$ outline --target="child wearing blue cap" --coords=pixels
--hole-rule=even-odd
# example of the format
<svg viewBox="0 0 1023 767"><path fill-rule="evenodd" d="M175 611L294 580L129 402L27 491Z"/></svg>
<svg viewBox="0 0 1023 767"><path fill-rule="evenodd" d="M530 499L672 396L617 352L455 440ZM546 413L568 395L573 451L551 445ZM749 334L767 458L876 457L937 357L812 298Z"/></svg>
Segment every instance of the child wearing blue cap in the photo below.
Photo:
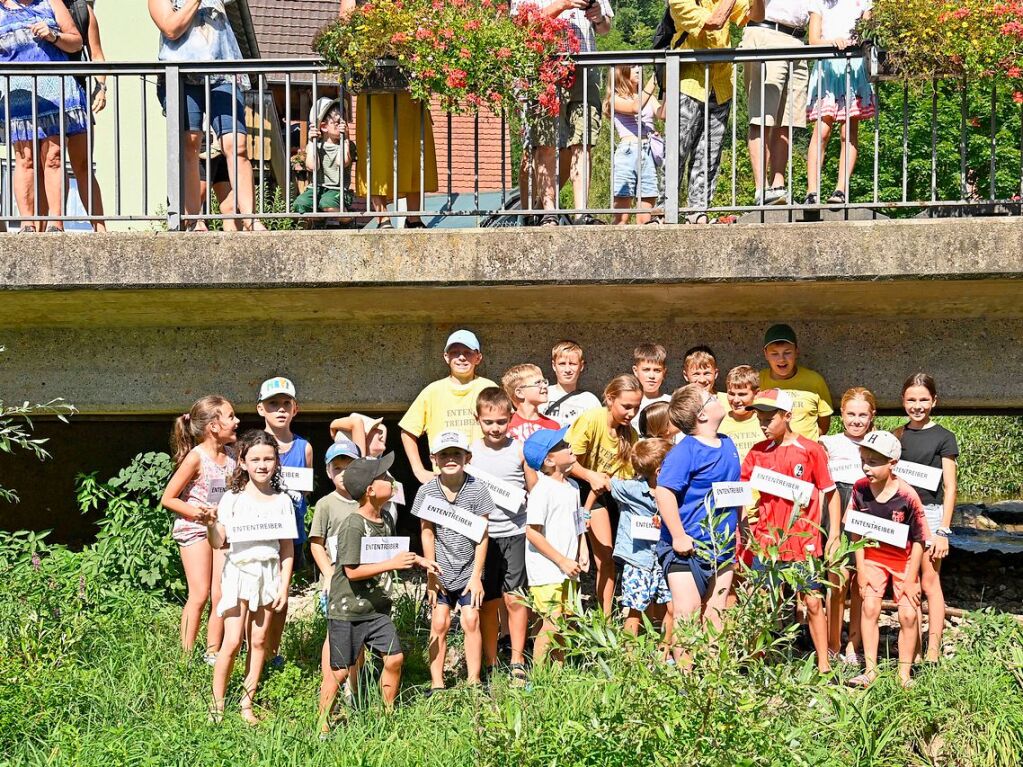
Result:
<svg viewBox="0 0 1023 767"><path fill-rule="evenodd" d="M477 336L469 330L461 329L452 333L447 339L444 350L444 359L449 369L449 375L428 385L421 391L398 424L401 431L401 441L414 475L421 484L428 484L435 474L424 466L420 453L418 440L424 433L430 445L443 431L461 431L469 444L482 437L482 432L477 422L475 408L477 396L482 389L497 385L493 381L476 375L476 371L483 358Z"/></svg>
<svg viewBox="0 0 1023 767"><path fill-rule="evenodd" d="M580 512L580 494L578 486L567 474L577 460L565 438L568 427L557 430L539 430L526 440L523 449L526 464L540 474L528 498L526 512L526 536L527 542L525 558L527 578L534 609L542 616L543 624L534 642L533 662L536 666L544 661L552 643L558 637L554 619L569 611L579 573L589 569L589 555L585 535L585 524Z"/></svg>

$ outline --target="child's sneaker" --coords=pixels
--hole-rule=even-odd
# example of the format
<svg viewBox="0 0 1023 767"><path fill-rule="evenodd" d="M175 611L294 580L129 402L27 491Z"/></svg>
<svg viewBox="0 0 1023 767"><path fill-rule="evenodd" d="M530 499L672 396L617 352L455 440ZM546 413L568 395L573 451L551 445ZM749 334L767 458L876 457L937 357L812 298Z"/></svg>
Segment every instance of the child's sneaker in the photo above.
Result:
<svg viewBox="0 0 1023 767"><path fill-rule="evenodd" d="M215 666L217 655L213 652L207 652L203 657L203 661L209 666L211 667Z"/></svg>

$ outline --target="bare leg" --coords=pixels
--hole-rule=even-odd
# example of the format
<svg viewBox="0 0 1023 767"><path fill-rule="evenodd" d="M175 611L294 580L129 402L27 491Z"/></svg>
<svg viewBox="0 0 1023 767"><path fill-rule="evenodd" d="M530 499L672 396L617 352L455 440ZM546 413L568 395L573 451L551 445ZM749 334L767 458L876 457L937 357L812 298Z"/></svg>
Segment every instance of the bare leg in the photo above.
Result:
<svg viewBox="0 0 1023 767"><path fill-rule="evenodd" d="M241 702L241 714L246 723L255 724L259 721L252 711L253 700L261 675L267 650L269 646L268 641L272 630L273 612L269 606L265 605L249 615L249 642L246 671Z"/></svg>
<svg viewBox="0 0 1023 767"><path fill-rule="evenodd" d="M267 637L267 651L272 658L281 653L280 652L281 643L287 619L288 607L287 604L281 612L270 611L270 622Z"/></svg>
<svg viewBox="0 0 1023 767"><path fill-rule="evenodd" d="M479 619L484 663L489 669L497 664L497 653L499 629L499 608L501 604L501 598L485 601L480 610L480 615Z"/></svg>
<svg viewBox="0 0 1023 767"><path fill-rule="evenodd" d="M879 636L878 621L881 609L881 599L877 597L868 597L862 599L860 632L862 637L865 674L871 680L876 676ZM915 648L916 638L914 634L911 640ZM902 640L900 635L900 657Z"/></svg>
<svg viewBox="0 0 1023 767"><path fill-rule="evenodd" d="M613 541L609 515L606 508L596 507L591 510L590 530L588 535L592 555L597 569L596 578L596 595L599 605L606 615L611 614L615 584L616 567L612 557Z"/></svg>
<svg viewBox="0 0 1023 767"><path fill-rule="evenodd" d="M404 655L400 653L383 657L383 668L380 679L380 684L383 701L388 710L392 707L399 691Z"/></svg>
<svg viewBox="0 0 1023 767"><path fill-rule="evenodd" d="M220 647L224 631L224 625L223 618L217 615L215 608L221 597L221 584L226 555L224 550L212 550L212 567L210 591L210 598L211 606L207 630L207 652L217 653Z"/></svg>
<svg viewBox="0 0 1023 767"><path fill-rule="evenodd" d="M748 130L748 149L751 163L752 173L754 180L755 189L759 191L763 190L764 186L761 159L761 152L767 150L762 148L763 144L762 139L762 128L760 125L751 123ZM769 140L771 132L769 127L766 132ZM765 161L770 162L769 153Z"/></svg>
<svg viewBox="0 0 1023 767"><path fill-rule="evenodd" d="M901 682L904 687L909 684L912 665L915 653L918 634L917 621L917 610L904 599L900 599L898 607L900 626L900 632L898 644L899 654L899 675Z"/></svg>
<svg viewBox="0 0 1023 767"><path fill-rule="evenodd" d="M80 133L68 137L68 156L77 185L80 198L90 217L98 217L91 222L95 231L100 232L106 232L106 226L102 218L104 211L102 196L98 182L92 171L92 163L88 153L88 133ZM89 210L89 191L90 185L92 190L92 208Z"/></svg>
<svg viewBox="0 0 1023 767"><path fill-rule="evenodd" d="M460 608L460 618L464 639L464 648L467 667L467 679L469 684L480 684L481 680L482 654L482 638L480 628L480 618L478 609L465 606Z"/></svg>
<svg viewBox="0 0 1023 767"><path fill-rule="evenodd" d="M807 193L819 194L820 188L821 163L825 155L832 128L833 118L823 118L822 120L815 122L813 134L810 139L807 156Z"/></svg>
<svg viewBox="0 0 1023 767"><path fill-rule="evenodd" d="M703 611L704 621L718 630L722 629L723 623L721 612L726 608L728 595L730 591L733 574L733 570L728 566L716 574L710 584Z"/></svg>
<svg viewBox="0 0 1023 767"><path fill-rule="evenodd" d="M248 612L247 607L244 603L240 603L225 613L222 619L225 627L224 636L213 671L213 698L214 710L218 713L223 713L224 709L227 688L236 657L241 645L245 626L248 621Z"/></svg>
<svg viewBox="0 0 1023 767"><path fill-rule="evenodd" d="M232 215L238 212L236 207L234 191L229 182L222 181L214 184L213 188L213 192L218 200L221 213L225 215ZM239 219L225 219L222 221L223 231L239 231Z"/></svg>
<svg viewBox="0 0 1023 767"><path fill-rule="evenodd" d="M328 659L328 665L322 679L319 698L318 717L320 732L325 733L329 732L329 716L337 692L341 685L355 673L355 667L335 670L330 668Z"/></svg>
<svg viewBox="0 0 1023 767"><path fill-rule="evenodd" d="M184 172L184 186L183 213L187 215L198 215L201 211L201 181L199 173L199 154L202 138L201 132L195 131L185 132L182 163ZM196 231L207 231L206 222L198 221L193 222L186 222L186 227L190 226Z"/></svg>
<svg viewBox="0 0 1023 767"><path fill-rule="evenodd" d="M557 632L557 627L550 618L545 618L541 628L534 641L533 656L533 662L535 668L545 663L547 656Z"/></svg>
<svg viewBox="0 0 1023 767"><path fill-rule="evenodd" d="M786 182L786 173L788 166L789 144L788 128L783 126L769 128L767 132L769 150L768 155L768 170L770 174L771 186L775 188L784 187Z"/></svg>
<svg viewBox="0 0 1023 767"><path fill-rule="evenodd" d="M633 198L629 197L618 197L614 197L612 206L616 209L629 209L633 207ZM627 212L614 214L612 223L616 225L628 225L631 214Z"/></svg>
<svg viewBox="0 0 1023 767"><path fill-rule="evenodd" d="M845 603L845 595L849 585L847 568L842 568L838 576L840 585L836 585L829 587L827 595L828 644L830 652L838 654L841 650L841 634L844 621Z"/></svg>
<svg viewBox="0 0 1023 767"><path fill-rule="evenodd" d="M693 619L699 616L703 606L695 580L690 572L673 572L666 577L672 597L671 607L674 623ZM691 658L678 647L672 643L671 652L680 668L687 670L691 667Z"/></svg>
<svg viewBox="0 0 1023 767"><path fill-rule="evenodd" d="M220 138L227 165L231 186L235 190L236 206L239 214L250 214L254 212L253 168L249 159L245 133L224 133ZM258 218L238 219L242 230L262 231L266 228Z"/></svg>
<svg viewBox="0 0 1023 767"><path fill-rule="evenodd" d="M537 147L533 149L535 174L534 185L534 197L537 203L537 207L544 210L554 210L557 193L555 177L556 151L555 147Z"/></svg>
<svg viewBox="0 0 1023 767"><path fill-rule="evenodd" d="M926 552L922 561L922 589L927 598L928 608L928 636L926 652L926 658L928 662L938 662L941 656L942 637L946 611L946 605L940 580L940 574L941 560L934 560Z"/></svg>
<svg viewBox="0 0 1023 767"><path fill-rule="evenodd" d="M504 594L504 602L507 612L507 620L508 630L511 642L511 663L521 664L525 662L524 654L529 621L529 608L523 601L513 594Z"/></svg>
<svg viewBox="0 0 1023 767"><path fill-rule="evenodd" d="M450 608L443 604L438 604L432 609L431 628L429 640L429 661L432 689L444 688L444 666L446 658L447 644L447 636L450 625Z"/></svg>
<svg viewBox="0 0 1023 767"><path fill-rule="evenodd" d="M638 636L640 627L642 623L641 619L642 613L632 608L628 608L624 623L624 631L633 636Z"/></svg>
<svg viewBox="0 0 1023 767"><path fill-rule="evenodd" d="M180 635L182 649L185 654L191 654L197 636L204 608L210 599L212 564L212 550L204 538L188 546L180 547L180 552L188 589L187 599L182 611Z"/></svg>
<svg viewBox="0 0 1023 767"><path fill-rule="evenodd" d="M828 654L828 629L823 600L815 594L805 593L801 596L807 611L807 622L817 658L818 670L823 673L831 670Z"/></svg>
<svg viewBox="0 0 1023 767"><path fill-rule="evenodd" d="M862 601L854 573L849 586L851 594L849 610L850 614L847 646L846 651L848 655L851 652L862 652L861 619Z"/></svg>
<svg viewBox="0 0 1023 767"><path fill-rule="evenodd" d="M35 158L33 152L33 145L31 141L24 142L14 142L14 157L15 161L12 186L19 213L23 216L36 216L35 208L36 200L35 190L36 170ZM29 222L24 225L38 231L41 227L40 222Z"/></svg>
<svg viewBox="0 0 1023 767"><path fill-rule="evenodd" d="M63 159L62 146L58 138L52 137L40 141L39 148L42 164L44 185L48 214L57 217L62 216L64 212L64 189L61 177L61 170ZM64 221L53 221L47 223L44 228L64 230Z"/></svg>
<svg viewBox="0 0 1023 767"><path fill-rule="evenodd" d="M848 196L848 182L853 173L858 156L858 118L850 118L848 122L841 125L841 146L838 167L838 177L835 189L842 191Z"/></svg>

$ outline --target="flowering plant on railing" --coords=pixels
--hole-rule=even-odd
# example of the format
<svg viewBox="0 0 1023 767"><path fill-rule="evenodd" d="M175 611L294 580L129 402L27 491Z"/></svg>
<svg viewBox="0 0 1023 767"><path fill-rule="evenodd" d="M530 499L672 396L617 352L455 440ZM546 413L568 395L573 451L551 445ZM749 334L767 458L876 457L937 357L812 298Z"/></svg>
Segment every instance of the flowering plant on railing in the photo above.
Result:
<svg viewBox="0 0 1023 767"><path fill-rule="evenodd" d="M870 18L861 20L857 28L860 38L869 40L886 51L887 64L896 74L909 78L925 78L937 75L954 75L973 81L992 78L1009 82L1016 100L1023 102L1023 17L1023 0L874 0Z"/></svg>
<svg viewBox="0 0 1023 767"><path fill-rule="evenodd" d="M370 0L346 17L331 23L317 34L312 48L356 90L364 85L382 60L393 60L408 78L408 89L413 99L427 100L436 95L446 111L458 113L486 107L495 110L514 107L518 98L537 102L550 113L558 114L558 86L570 84L575 66L566 54L578 53L579 43L569 23L543 15L535 5L519 6L513 17L506 3L493 0Z"/></svg>

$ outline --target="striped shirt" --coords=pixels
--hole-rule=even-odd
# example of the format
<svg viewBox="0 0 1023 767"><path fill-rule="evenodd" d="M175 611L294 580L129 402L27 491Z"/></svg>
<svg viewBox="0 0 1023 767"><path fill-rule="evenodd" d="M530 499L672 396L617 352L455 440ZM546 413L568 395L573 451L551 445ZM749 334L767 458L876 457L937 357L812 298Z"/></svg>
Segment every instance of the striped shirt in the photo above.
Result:
<svg viewBox="0 0 1023 767"><path fill-rule="evenodd" d="M460 592L466 588L472 574L475 555L476 543L464 535L450 528L435 523L435 559L441 571L440 582L446 593ZM425 499L430 498L441 503L459 507L470 513L487 517L495 511L495 505L485 484L467 474L464 482L453 502L447 500L438 476L418 490L411 512L416 517Z"/></svg>

